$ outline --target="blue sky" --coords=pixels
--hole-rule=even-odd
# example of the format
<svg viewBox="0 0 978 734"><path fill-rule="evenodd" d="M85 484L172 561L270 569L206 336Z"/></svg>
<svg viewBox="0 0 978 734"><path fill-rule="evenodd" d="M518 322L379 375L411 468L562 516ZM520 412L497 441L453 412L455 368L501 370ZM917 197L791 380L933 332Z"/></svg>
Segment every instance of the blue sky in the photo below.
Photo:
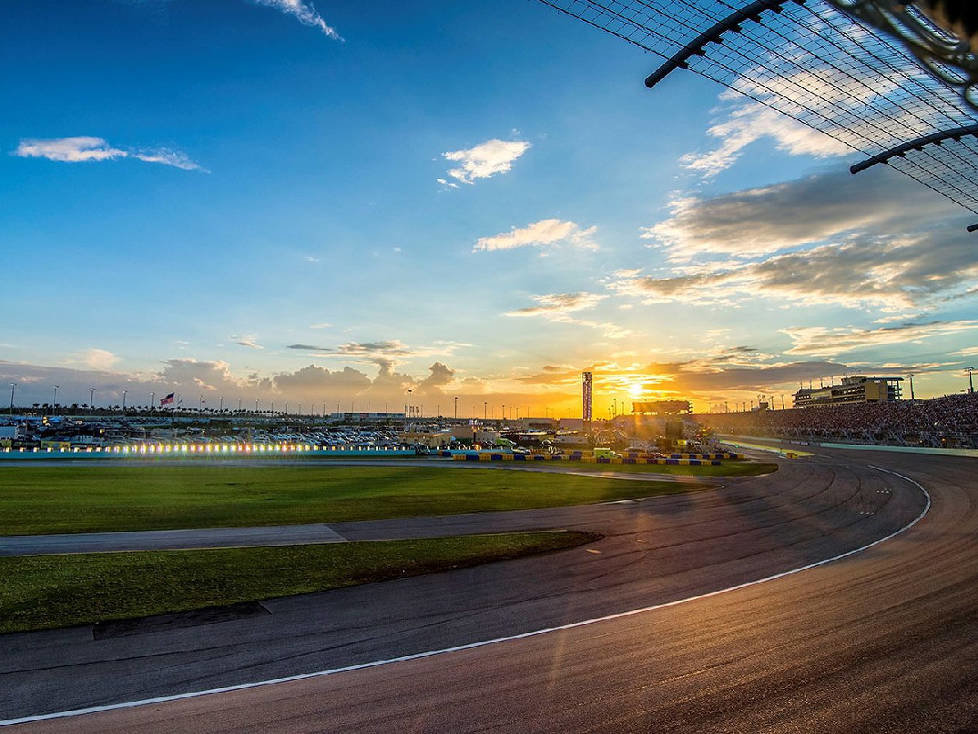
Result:
<svg viewBox="0 0 978 734"><path fill-rule="evenodd" d="M92 383L107 402L153 389L212 398L399 405L408 390L430 410L457 395L480 415L483 402L574 414L580 370L596 371L600 412L611 398L683 396L700 407L791 390L799 381L848 373L918 371L919 394L955 392L965 385L960 368L976 358L974 242L960 233L969 220L943 200L882 169L851 180L834 141L721 95L722 89L692 74L679 74L651 92L641 83L655 59L530 0L337 4L236 0L95 0L19 3L3 9L0 141L0 232L7 274L2 296L8 318L0 335L0 376L33 402L47 400L55 383L66 402L83 402Z"/></svg>

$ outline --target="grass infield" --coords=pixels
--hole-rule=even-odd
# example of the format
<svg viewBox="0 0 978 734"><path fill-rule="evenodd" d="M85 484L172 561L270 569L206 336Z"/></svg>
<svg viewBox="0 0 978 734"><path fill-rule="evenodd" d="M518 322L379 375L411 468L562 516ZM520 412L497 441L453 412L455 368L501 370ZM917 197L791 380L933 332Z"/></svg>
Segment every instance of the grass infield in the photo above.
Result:
<svg viewBox="0 0 978 734"><path fill-rule="evenodd" d="M709 487L692 479L687 482L640 482L549 473L442 467L242 466L169 465L165 466L116 466L74 464L55 466L12 466L0 468L0 535L248 526L346 521L561 506L684 492Z"/></svg>
<svg viewBox="0 0 978 734"><path fill-rule="evenodd" d="M398 541L341 543L320 545L10 557L0 559L0 633L77 625L226 605L417 575L568 548L596 540L600 536L575 532L531 532Z"/></svg>

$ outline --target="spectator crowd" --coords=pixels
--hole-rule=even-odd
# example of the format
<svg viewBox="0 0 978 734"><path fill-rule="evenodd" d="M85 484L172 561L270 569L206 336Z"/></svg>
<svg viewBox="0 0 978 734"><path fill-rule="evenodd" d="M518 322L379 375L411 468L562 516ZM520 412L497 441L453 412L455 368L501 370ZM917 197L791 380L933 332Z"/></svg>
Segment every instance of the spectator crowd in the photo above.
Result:
<svg viewBox="0 0 978 734"><path fill-rule="evenodd" d="M695 420L721 434L761 436L795 439L916 446L978 448L978 392L924 400L903 400L879 403L864 403L782 410L756 410L751 412L706 414L695 416Z"/></svg>

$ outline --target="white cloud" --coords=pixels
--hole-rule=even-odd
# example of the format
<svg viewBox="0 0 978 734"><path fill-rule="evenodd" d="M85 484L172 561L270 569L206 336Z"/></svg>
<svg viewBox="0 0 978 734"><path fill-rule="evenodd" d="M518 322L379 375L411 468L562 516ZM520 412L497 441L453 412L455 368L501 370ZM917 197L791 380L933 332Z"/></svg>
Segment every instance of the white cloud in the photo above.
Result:
<svg viewBox="0 0 978 734"><path fill-rule="evenodd" d="M915 324L905 324L900 326L871 329L844 327L829 328L823 327L799 327L783 329L782 332L791 338L793 345L785 354L793 354L825 356L883 345L915 343L927 338L957 333L978 328L978 321L934 321L929 323Z"/></svg>
<svg viewBox="0 0 978 734"><path fill-rule="evenodd" d="M183 152L164 148L154 149L138 150L129 152L129 156L148 163L157 163L175 167L184 170L199 170L205 172L209 172L191 159Z"/></svg>
<svg viewBox="0 0 978 734"><path fill-rule="evenodd" d="M914 183L887 170L883 169L857 177L845 172L822 173L769 186L738 191L706 199L690 197L678 198L671 203L671 217L642 230L641 236L666 249L671 260L687 261L706 253L721 253L741 258L757 256L816 243L857 230L876 232L911 232L919 230L925 220L953 216L959 212L950 202L922 192Z"/></svg>
<svg viewBox="0 0 978 734"><path fill-rule="evenodd" d="M705 179L711 178L735 163L748 145L764 137L772 138L777 148L792 155L807 155L822 157L846 155L850 152L849 148L833 138L798 122L780 113L756 103L741 103L727 110L727 116L725 120L710 127L708 133L722 142L718 147L706 153L683 155L680 161L685 168L702 173Z"/></svg>
<svg viewBox="0 0 978 734"><path fill-rule="evenodd" d="M182 152L164 148L154 149L134 149L130 150L114 147L101 137L78 136L54 139L22 139L13 154L19 157L35 157L44 158L54 161L74 163L112 160L122 158L134 158L145 162L162 164L186 170L205 170Z"/></svg>
<svg viewBox="0 0 978 734"><path fill-rule="evenodd" d="M630 330L612 322L604 322L577 318L569 314L593 308L608 296L580 291L579 293L562 293L532 296L538 305L519 309L505 313L509 317L543 317L550 321L588 327L602 331L606 337L613 339L623 338L631 334Z"/></svg>
<svg viewBox="0 0 978 734"><path fill-rule="evenodd" d="M854 308L873 307L887 314L876 319L877 323L905 321L952 298L978 278L978 264L973 262L973 245L965 232L942 233L938 230L929 234L903 237L853 237L841 245L824 245L775 255L756 262L728 261L673 267L664 275L631 275L608 281L608 288L624 295L637 296L645 303L680 302L699 305L730 304L762 298L811 304L826 304Z"/></svg>
<svg viewBox="0 0 978 734"><path fill-rule="evenodd" d="M317 28L325 35L333 40L344 41L333 27L329 26L311 3L303 2L303 0L252 0L258 4L271 7L294 16L305 25Z"/></svg>
<svg viewBox="0 0 978 734"><path fill-rule="evenodd" d="M103 138L79 136L66 138L45 140L37 139L26 139L21 141L13 155L21 157L43 157L55 161L70 162L99 161L128 156L126 151L110 147Z"/></svg>
<svg viewBox="0 0 978 734"><path fill-rule="evenodd" d="M286 345L286 349L312 353L317 357L326 358L353 359L357 361L391 365L412 359L432 357L444 357L453 354L457 349L471 345L457 342L443 340L435 341L430 346L414 347L396 339L367 342L349 342L333 346L299 343Z"/></svg>
<svg viewBox="0 0 978 734"><path fill-rule="evenodd" d="M460 166L449 170L448 175L463 183L472 184L477 179L486 178L510 171L513 162L521 156L531 147L530 143L523 141L505 141L497 139L492 139L470 148L442 153L443 157L450 161L460 163ZM445 179L441 178L437 181L444 185L453 186Z"/></svg>
<svg viewBox="0 0 978 734"><path fill-rule="evenodd" d="M236 344L257 350L263 350L265 347L257 343L255 335L232 335L230 338L235 341Z"/></svg>
<svg viewBox="0 0 978 734"><path fill-rule="evenodd" d="M309 329L322 329L331 328L333 324L326 322L322 322L318 323L309 325Z"/></svg>
<svg viewBox="0 0 978 734"><path fill-rule="evenodd" d="M512 228L510 232L481 238L475 244L472 251L490 251L510 249L528 246L547 246L566 242L574 246L597 249L596 245L590 237L598 230L596 226L584 228L572 221L564 221L557 219L544 219L522 228Z"/></svg>
<svg viewBox="0 0 978 734"><path fill-rule="evenodd" d="M111 352L100 348L91 348L75 354L67 360L69 364L80 364L95 370L106 370L110 368L119 361L119 357Z"/></svg>
<svg viewBox="0 0 978 734"><path fill-rule="evenodd" d="M669 266L658 273L644 275L634 269L617 271L607 284L611 290L640 298L647 303L736 304L761 297L788 301L883 309L880 319L905 320L950 301L978 296L978 264L974 257L974 239L965 230L952 203L922 193L913 182L883 168L860 179L843 172L824 173L771 186L725 194L708 199L686 199L674 204L673 216L645 230L644 235L666 251Z"/></svg>
<svg viewBox="0 0 978 734"><path fill-rule="evenodd" d="M608 296L599 294L581 292L573 293L536 295L532 298L539 305L518 309L504 314L513 317L521 317L573 312L592 308Z"/></svg>

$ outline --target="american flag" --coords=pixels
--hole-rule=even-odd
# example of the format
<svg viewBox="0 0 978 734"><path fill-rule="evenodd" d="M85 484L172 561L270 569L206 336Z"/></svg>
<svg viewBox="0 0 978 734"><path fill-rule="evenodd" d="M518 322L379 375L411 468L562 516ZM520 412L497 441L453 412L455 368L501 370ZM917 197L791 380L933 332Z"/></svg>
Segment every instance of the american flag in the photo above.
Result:
<svg viewBox="0 0 978 734"><path fill-rule="evenodd" d="M160 401L160 406L173 404L174 400L174 393L171 393L164 397Z"/></svg>

